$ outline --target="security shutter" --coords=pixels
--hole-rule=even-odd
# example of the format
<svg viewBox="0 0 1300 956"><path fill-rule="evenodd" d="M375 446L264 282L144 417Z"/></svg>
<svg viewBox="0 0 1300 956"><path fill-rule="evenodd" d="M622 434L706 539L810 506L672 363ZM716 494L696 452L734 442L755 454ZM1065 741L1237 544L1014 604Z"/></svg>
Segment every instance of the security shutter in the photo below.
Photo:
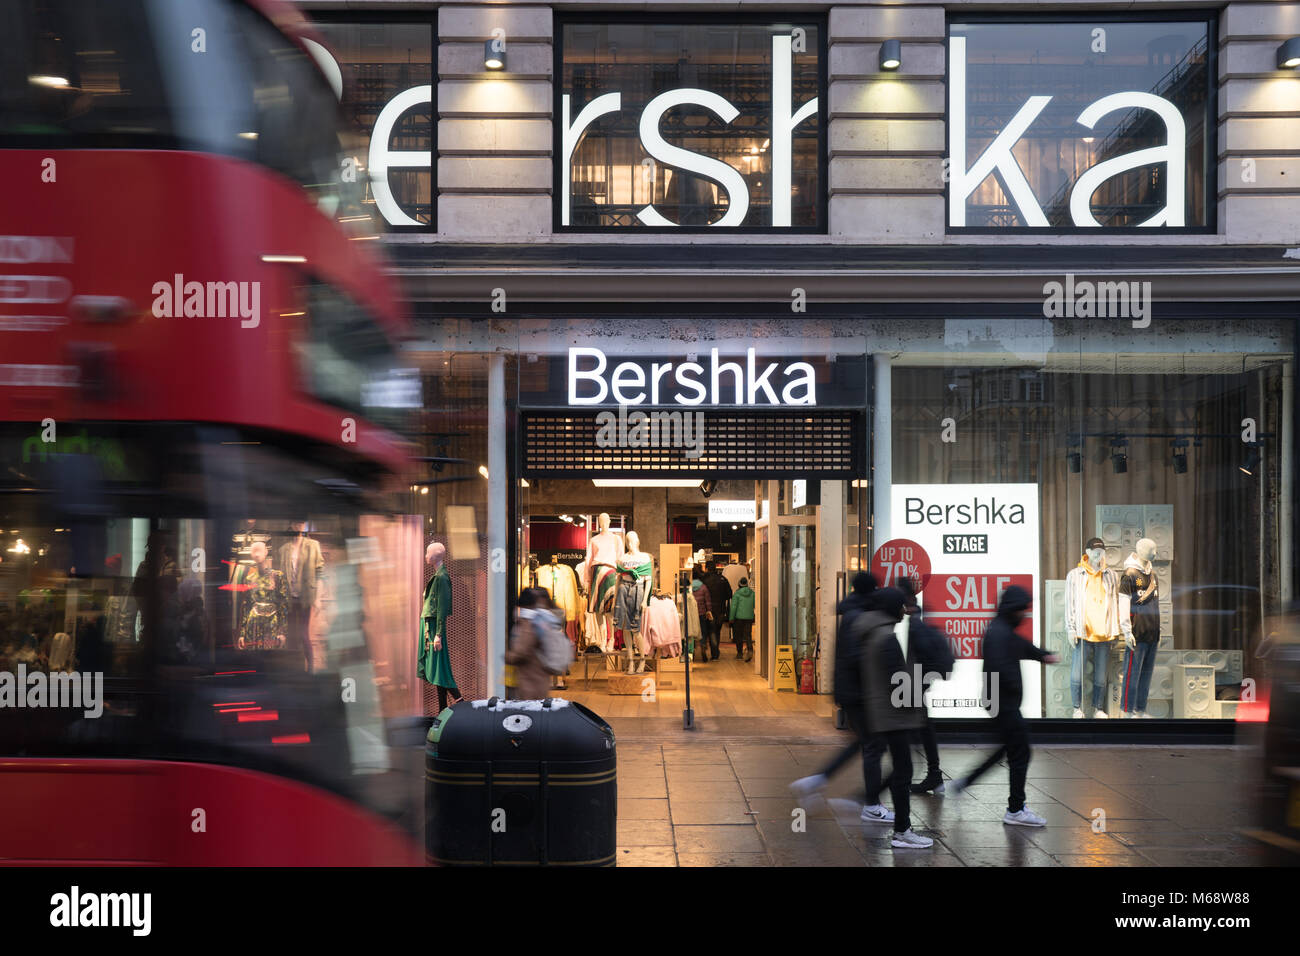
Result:
<svg viewBox="0 0 1300 956"><path fill-rule="evenodd" d="M854 479L865 474L865 417L861 410L741 412L681 408L669 410L630 409L620 433L617 410L527 410L522 413L522 464L524 477L624 477L637 475L694 477ZM702 441L695 429L702 424Z"/></svg>

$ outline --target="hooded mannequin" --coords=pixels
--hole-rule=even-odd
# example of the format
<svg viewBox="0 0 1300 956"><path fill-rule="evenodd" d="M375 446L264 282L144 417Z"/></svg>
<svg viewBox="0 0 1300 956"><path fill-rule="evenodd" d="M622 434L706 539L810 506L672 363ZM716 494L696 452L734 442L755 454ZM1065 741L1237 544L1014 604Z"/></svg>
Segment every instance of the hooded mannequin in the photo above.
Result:
<svg viewBox="0 0 1300 956"><path fill-rule="evenodd" d="M1146 717L1147 698L1160 636L1160 617L1157 578L1152 563L1157 547L1153 540L1144 537L1136 543L1134 552L1126 559L1119 586L1121 618L1130 623L1125 632L1126 653L1123 668L1122 712L1128 717Z"/></svg>
<svg viewBox="0 0 1300 956"><path fill-rule="evenodd" d="M1085 660L1090 658L1093 663L1093 685L1092 704L1096 718L1108 717L1103 708L1107 685L1111 643L1129 630L1127 615L1121 615L1118 574L1106 567L1104 542L1099 538L1091 538L1086 545L1080 563L1067 574L1065 619L1067 631L1074 646L1071 671L1071 688L1075 718L1085 717L1082 707L1082 688Z"/></svg>
<svg viewBox="0 0 1300 956"><path fill-rule="evenodd" d="M588 544L586 558L589 598L588 611L595 616L601 650L607 653L612 649L612 633L611 626L618 579L618 563L624 552L624 543L622 537L610 531L610 515L602 512L597 519L598 533L591 538Z"/></svg>

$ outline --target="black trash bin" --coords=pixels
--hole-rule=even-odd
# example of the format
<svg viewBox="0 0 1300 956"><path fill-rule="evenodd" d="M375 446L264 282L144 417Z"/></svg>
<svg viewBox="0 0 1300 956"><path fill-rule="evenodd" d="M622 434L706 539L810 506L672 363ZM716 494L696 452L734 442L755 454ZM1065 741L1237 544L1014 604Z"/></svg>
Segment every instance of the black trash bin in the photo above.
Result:
<svg viewBox="0 0 1300 956"><path fill-rule="evenodd" d="M617 801L615 740L612 729L599 716L579 704L555 698L542 701L492 700L462 701L440 713L428 732L426 754L426 851L428 862L441 865L534 866L538 865L615 866Z"/></svg>

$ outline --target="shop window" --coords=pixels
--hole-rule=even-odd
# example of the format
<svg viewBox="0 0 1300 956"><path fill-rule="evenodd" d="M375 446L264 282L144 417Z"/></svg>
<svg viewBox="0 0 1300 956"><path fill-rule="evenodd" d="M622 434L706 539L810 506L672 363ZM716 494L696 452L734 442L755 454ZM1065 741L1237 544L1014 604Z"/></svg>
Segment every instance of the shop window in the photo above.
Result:
<svg viewBox="0 0 1300 956"><path fill-rule="evenodd" d="M823 29L816 21L778 24L751 22L598 23L587 20L560 24L559 156L557 225L561 228L694 228L707 227L825 231L821 154L824 119L821 49Z"/></svg>
<svg viewBox="0 0 1300 956"><path fill-rule="evenodd" d="M1020 229L1133 228L1207 230L1213 228L1215 53L1213 21L1184 18L1007 21L964 18L949 24L949 228Z"/></svg>
<svg viewBox="0 0 1300 956"><path fill-rule="evenodd" d="M1063 662L1042 670L1024 712L1049 717L1094 716L1093 687L1102 687L1099 709L1112 717L1140 708L1153 717L1228 715L1266 670L1266 621L1280 612L1281 586L1275 556L1291 546L1285 518L1282 463L1283 379L1280 359L1243 360L1233 372L1186 355L1175 374L1133 358L1123 374L1083 374L1048 362L1024 381L1026 400L966 408L951 385L964 379L964 371L910 367L893 369L893 486L912 496L903 512L896 500L891 535L926 543L937 589L926 588L922 603L953 644L958 660L977 667L977 642L999 588L1024 582L1034 596L1033 634ZM1138 565L1144 590L1154 579L1150 610L1134 630L1139 641L1151 640L1154 661L1145 708L1133 696L1125 707L1127 651L1122 631L1107 643L1106 673L1095 679L1085 663L1080 700L1074 700L1066 612L1070 574L1085 559L1085 544L1095 536L1103 541L1105 566L1120 575ZM975 369L973 375L1001 385L1020 373ZM957 441L946 441L933 422L953 418ZM939 716L965 716L943 706L964 695L939 693ZM1251 442L1243 440L1243 420L1259 428ZM1027 511L1022 524L1012 510L1021 502Z"/></svg>
<svg viewBox="0 0 1300 956"><path fill-rule="evenodd" d="M435 136L433 117L433 37L430 23L372 23L326 21L315 24L327 47L321 53L334 63L342 84L341 108L347 126L344 183L350 185L362 212L390 231L428 231L435 226L435 204L432 161Z"/></svg>

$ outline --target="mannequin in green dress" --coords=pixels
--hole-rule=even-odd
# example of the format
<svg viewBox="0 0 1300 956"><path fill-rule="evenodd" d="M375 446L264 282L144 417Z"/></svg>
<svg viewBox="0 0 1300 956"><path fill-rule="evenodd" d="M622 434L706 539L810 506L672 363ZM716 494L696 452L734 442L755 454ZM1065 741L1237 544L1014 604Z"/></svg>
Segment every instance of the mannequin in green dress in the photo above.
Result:
<svg viewBox="0 0 1300 956"><path fill-rule="evenodd" d="M451 613L451 587L449 575L444 563L446 550L445 546L436 542L429 545L426 551L426 562L435 567L435 573L425 587L420 623L418 662L419 677L437 688L439 712L447 706L449 692L453 700L459 697L457 691L446 640L447 621Z"/></svg>

